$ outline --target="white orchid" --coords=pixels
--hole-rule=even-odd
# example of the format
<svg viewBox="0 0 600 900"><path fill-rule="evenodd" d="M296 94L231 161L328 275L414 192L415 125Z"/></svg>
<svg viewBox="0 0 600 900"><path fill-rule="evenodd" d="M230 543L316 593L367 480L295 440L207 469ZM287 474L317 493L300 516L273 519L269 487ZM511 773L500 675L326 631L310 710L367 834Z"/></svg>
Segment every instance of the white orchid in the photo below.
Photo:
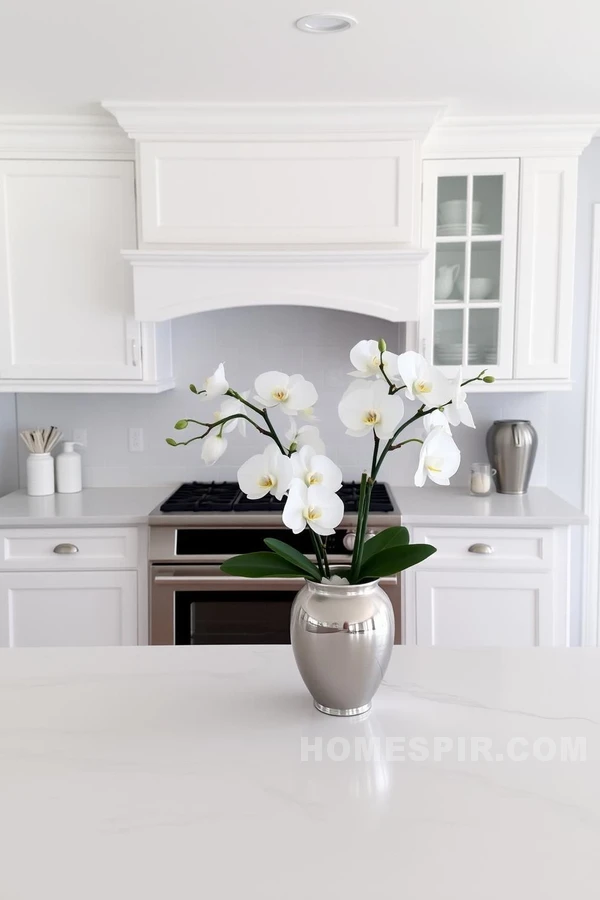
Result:
<svg viewBox="0 0 600 900"><path fill-rule="evenodd" d="M276 371L269 371L258 376L255 383L256 400L263 406L267 408L279 406L289 415L296 415L301 411L305 412L312 409L318 398L317 392L313 384L305 380L303 376L298 374L292 376Z"/></svg>
<svg viewBox="0 0 600 900"><path fill-rule="evenodd" d="M240 488L250 499L259 499L271 493L280 501L288 489L293 476L293 469L291 459L281 453L275 445L269 445L263 453L250 457L239 469L237 475Z"/></svg>
<svg viewBox="0 0 600 900"><path fill-rule="evenodd" d="M358 378L383 378L380 367L382 362L386 376L391 380L398 378L397 355L385 350L382 357L377 340L361 340L350 350L350 361L356 369L348 374Z"/></svg>
<svg viewBox="0 0 600 900"><path fill-rule="evenodd" d="M202 444L201 457L207 466L213 465L225 452L227 448L227 439L219 434L213 432L204 439Z"/></svg>
<svg viewBox="0 0 600 900"><path fill-rule="evenodd" d="M241 414L244 410L241 401L233 397L226 397L222 402L219 408L214 411L214 420L218 422L230 416ZM242 436L246 436L246 430L247 420L244 418L233 419L225 423L219 431L225 434L233 432L238 427Z"/></svg>
<svg viewBox="0 0 600 900"><path fill-rule="evenodd" d="M456 377L451 383L452 387L451 404L444 407L443 412L449 423L456 426L462 423L471 428L475 428L475 424L470 410L466 401L467 393L462 386L462 367L459 367Z"/></svg>
<svg viewBox="0 0 600 900"><path fill-rule="evenodd" d="M290 445L295 444L297 449L299 450L306 446L311 446L317 454L325 455L325 445L319 434L319 430L316 426L310 425L305 425L298 427L296 418L289 418L290 426L285 436Z"/></svg>
<svg viewBox="0 0 600 900"><path fill-rule="evenodd" d="M422 422L424 429L426 435L435 428L442 428L447 434L451 434L450 425L444 411L435 408L432 412L423 417Z"/></svg>
<svg viewBox="0 0 600 900"><path fill-rule="evenodd" d="M209 399L226 394L229 389L229 385L225 377L224 364L222 362L212 375L204 379L201 390L198 392L200 399L204 400Z"/></svg>
<svg viewBox="0 0 600 900"><path fill-rule="evenodd" d="M320 485L328 490L335 492L339 491L342 485L342 473L336 464L326 456L317 454L312 447L306 446L291 456L294 478L300 478L307 486Z"/></svg>
<svg viewBox="0 0 600 900"><path fill-rule="evenodd" d="M428 476L434 482L441 485L448 485L450 477L456 473L460 463L460 452L451 435L446 432L443 427L434 427L427 435L421 447L418 467L414 479L415 485L420 487L424 485Z"/></svg>
<svg viewBox="0 0 600 900"><path fill-rule="evenodd" d="M404 408L403 402L399 394L389 394L388 387L384 381L377 381L366 384L357 382L350 385L339 404L338 411L341 420L346 427L346 434L357 437L364 436L373 430L378 438L388 439L392 437L399 426L403 416Z"/></svg>
<svg viewBox="0 0 600 900"><path fill-rule="evenodd" d="M343 502L337 494L320 485L307 486L300 478L294 478L291 483L287 500L282 515L283 523L296 534L300 533L308 526L316 533L324 536L332 534L341 521L344 513Z"/></svg>
<svg viewBox="0 0 600 900"><path fill-rule="evenodd" d="M452 396L453 389L450 381L435 367L429 364L423 356L413 351L407 351L398 357L397 365L399 374L405 386L407 399L420 401L427 407L439 407L449 402Z"/></svg>

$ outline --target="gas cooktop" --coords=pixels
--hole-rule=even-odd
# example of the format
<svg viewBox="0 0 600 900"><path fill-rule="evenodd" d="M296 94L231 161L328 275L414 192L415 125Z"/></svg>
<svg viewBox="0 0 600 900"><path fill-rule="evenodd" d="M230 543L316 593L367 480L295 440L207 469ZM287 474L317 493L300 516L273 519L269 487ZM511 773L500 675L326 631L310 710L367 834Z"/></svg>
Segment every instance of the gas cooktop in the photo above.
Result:
<svg viewBox="0 0 600 900"><path fill-rule="evenodd" d="M174 514L197 513L254 513L261 512L280 513L283 509L285 503L270 495L258 500L249 500L240 490L236 483L224 482L220 483L214 482L209 483L193 482L181 485L160 507L161 513ZM373 488L370 507L370 511L376 513L394 512L394 507L385 484L376 483ZM346 513L356 513L358 509L359 483L351 482L343 484L339 494L344 503Z"/></svg>

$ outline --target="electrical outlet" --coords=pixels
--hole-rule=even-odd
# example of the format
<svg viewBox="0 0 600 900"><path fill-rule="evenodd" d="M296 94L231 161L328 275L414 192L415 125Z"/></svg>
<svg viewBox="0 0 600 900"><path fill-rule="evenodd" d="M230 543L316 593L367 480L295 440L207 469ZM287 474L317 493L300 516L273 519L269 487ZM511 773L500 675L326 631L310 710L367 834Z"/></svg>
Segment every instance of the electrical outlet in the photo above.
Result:
<svg viewBox="0 0 600 900"><path fill-rule="evenodd" d="M143 452L144 447L143 430L142 428L129 428L129 452Z"/></svg>
<svg viewBox="0 0 600 900"><path fill-rule="evenodd" d="M84 447L87 447L87 430L82 428L74 428L72 434L72 440L77 443Z"/></svg>

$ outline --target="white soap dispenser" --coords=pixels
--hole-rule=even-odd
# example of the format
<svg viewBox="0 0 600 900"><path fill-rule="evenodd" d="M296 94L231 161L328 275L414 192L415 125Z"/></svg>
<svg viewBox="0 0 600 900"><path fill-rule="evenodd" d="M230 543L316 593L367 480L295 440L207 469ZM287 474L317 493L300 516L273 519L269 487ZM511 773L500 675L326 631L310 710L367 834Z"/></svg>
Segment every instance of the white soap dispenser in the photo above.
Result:
<svg viewBox="0 0 600 900"><path fill-rule="evenodd" d="M62 451L56 458L56 477L57 485L56 489L58 493L77 493L82 491L82 462L80 454L74 450L75 445L82 446L77 442L64 442Z"/></svg>

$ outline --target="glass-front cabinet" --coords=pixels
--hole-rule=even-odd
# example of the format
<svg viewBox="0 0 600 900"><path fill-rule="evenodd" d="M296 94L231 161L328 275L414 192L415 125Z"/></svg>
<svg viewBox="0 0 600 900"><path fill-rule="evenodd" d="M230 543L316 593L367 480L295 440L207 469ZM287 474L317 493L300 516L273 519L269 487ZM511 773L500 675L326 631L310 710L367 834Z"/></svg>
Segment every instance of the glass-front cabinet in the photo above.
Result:
<svg viewBox="0 0 600 900"><path fill-rule="evenodd" d="M465 160L425 161L423 171L423 245L432 249L425 267L420 332L422 353L452 375L461 364L466 378L475 375L485 368L498 378L512 378L515 311L519 160L472 159Z"/></svg>

